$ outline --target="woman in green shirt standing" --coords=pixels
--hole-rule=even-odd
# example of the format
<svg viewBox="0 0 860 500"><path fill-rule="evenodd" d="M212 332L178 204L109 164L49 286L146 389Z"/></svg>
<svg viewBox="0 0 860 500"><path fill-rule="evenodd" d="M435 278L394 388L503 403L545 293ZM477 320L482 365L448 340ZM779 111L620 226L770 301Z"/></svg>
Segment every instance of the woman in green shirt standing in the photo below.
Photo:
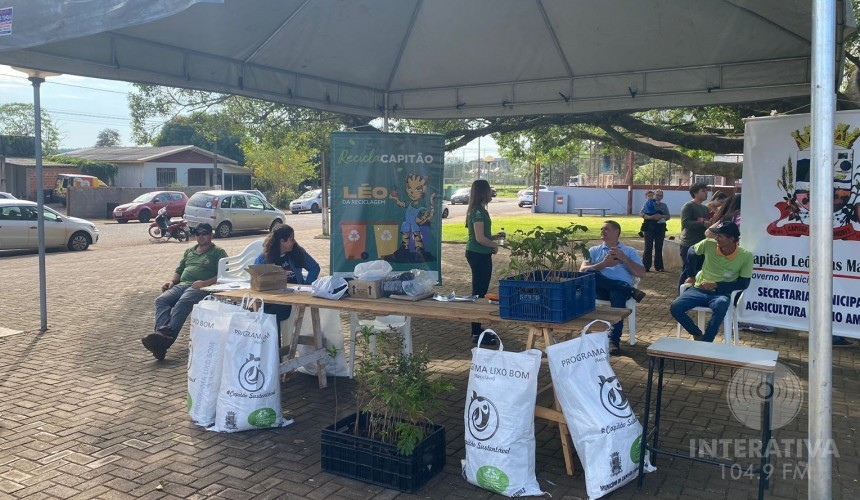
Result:
<svg viewBox="0 0 860 500"><path fill-rule="evenodd" d="M487 210L487 204L492 200L492 192L489 184L486 180L480 179L474 181L471 187L465 225L468 229L468 241L466 247L466 259L471 269L472 275L472 294L483 298L488 291L492 273L492 255L498 252L498 244L492 240L498 239L498 235L493 235L490 216ZM480 323L471 323L472 342L476 344L483 329ZM483 345L496 345L496 340L495 336L485 335Z"/></svg>

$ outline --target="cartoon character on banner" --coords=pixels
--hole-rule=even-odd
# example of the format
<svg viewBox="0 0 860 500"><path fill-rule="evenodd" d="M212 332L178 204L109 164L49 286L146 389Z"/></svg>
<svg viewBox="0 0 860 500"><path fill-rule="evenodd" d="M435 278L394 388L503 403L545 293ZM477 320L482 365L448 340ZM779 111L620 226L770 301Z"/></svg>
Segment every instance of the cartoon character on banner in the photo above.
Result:
<svg viewBox="0 0 860 500"><path fill-rule="evenodd" d="M860 135L860 128L849 129L849 124L839 123L834 130L833 205L833 240L860 240L860 164L855 164L853 145ZM769 234L777 236L809 236L810 188L811 172L810 149L811 145L810 126L805 126L802 132L798 130L791 133L798 147L795 164L790 157L783 167L777 185L783 192L783 200L774 205L781 211L778 219L769 224L767 230Z"/></svg>
<svg viewBox="0 0 860 500"><path fill-rule="evenodd" d="M425 241L429 235L429 225L435 213L436 193L430 194L429 207L423 205L428 191L429 178L416 174L408 174L406 178L406 194L408 201L401 201L396 189L391 191L389 198L393 199L398 206L407 210L400 227L401 239L400 247L391 255L384 258L391 262L423 262L432 261L436 258L426 250Z"/></svg>

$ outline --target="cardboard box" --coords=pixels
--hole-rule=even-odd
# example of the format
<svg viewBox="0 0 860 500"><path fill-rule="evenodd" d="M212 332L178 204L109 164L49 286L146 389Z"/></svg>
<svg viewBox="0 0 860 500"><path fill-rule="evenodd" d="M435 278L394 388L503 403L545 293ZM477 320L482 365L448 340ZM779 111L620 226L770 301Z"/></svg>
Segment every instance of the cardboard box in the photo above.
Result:
<svg viewBox="0 0 860 500"><path fill-rule="evenodd" d="M353 280L349 282L349 293L351 297L362 298L379 298L383 297L382 280L369 281L365 280Z"/></svg>
<svg viewBox="0 0 860 500"><path fill-rule="evenodd" d="M289 273L280 266L272 264L262 264L258 265L250 265L246 267L251 278L251 287L253 290L260 291L280 289L284 289L288 283Z"/></svg>

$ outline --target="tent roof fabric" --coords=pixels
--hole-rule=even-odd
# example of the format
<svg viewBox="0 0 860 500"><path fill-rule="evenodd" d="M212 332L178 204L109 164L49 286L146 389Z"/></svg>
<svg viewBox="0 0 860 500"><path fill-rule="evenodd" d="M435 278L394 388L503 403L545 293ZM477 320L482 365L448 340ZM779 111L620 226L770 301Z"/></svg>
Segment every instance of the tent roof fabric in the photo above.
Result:
<svg viewBox="0 0 860 500"><path fill-rule="evenodd" d="M576 113L735 103L810 94L811 2L778 0L621 0L602 2L583 0L350 0L179 0L58 2L54 0L6 0L12 7L11 34L0 37L0 63L79 75L223 92L330 111L367 116L389 115L393 118L461 118ZM841 41L855 28L849 1L837 0L837 58L841 58Z"/></svg>

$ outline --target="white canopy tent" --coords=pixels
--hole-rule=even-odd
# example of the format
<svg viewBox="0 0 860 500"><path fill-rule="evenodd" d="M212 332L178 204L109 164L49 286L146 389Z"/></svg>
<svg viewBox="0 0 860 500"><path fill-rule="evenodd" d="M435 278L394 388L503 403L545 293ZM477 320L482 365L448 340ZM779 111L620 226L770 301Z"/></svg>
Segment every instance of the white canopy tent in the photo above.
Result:
<svg viewBox="0 0 860 500"><path fill-rule="evenodd" d="M611 1L567 0L154 0L131 2L124 0L6 0L0 8L0 63L61 73L229 93L329 111L385 118L463 118L621 111L759 101L812 94L813 132L812 254L819 256L811 268L810 403L810 445L830 438L830 312L832 235L830 226L834 89L842 58L843 40L855 27L849 1L841 0L618 0ZM811 456L809 498L831 497L830 456Z"/></svg>
<svg viewBox="0 0 860 500"><path fill-rule="evenodd" d="M0 36L0 63L86 76L223 92L342 113L399 118L455 118L578 113L747 102L810 94L811 4L807 1L763 0L619 0L599 2L585 0L152 0L141 2L111 0L7 0L1 4L11 6L11 36ZM842 39L854 26L847 1L839 0L836 14L838 33L834 61L841 61Z"/></svg>

